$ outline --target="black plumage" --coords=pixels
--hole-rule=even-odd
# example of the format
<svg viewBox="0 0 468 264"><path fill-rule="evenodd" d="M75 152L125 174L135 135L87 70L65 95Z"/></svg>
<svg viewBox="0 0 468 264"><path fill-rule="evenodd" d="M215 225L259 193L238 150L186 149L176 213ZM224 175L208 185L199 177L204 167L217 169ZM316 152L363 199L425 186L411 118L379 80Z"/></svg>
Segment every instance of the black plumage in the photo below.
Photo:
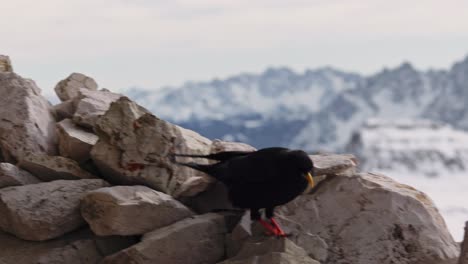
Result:
<svg viewBox="0 0 468 264"><path fill-rule="evenodd" d="M243 152L237 151L223 152L207 155L198 155L176 154L174 156L196 157L217 160L217 163L208 165L194 163L192 162L187 163L177 162L179 164L184 165L203 172L217 179L226 185L228 191L229 199L235 207L249 209L253 220L259 220L268 230L276 235L284 235L284 233L273 219L275 207L286 203L292 200L306 189L309 184L313 185L311 174L313 175L313 163L305 151L276 147L274 148L267 148L252 152ZM262 220L259 210L265 208L265 214L271 223L270 227Z"/></svg>

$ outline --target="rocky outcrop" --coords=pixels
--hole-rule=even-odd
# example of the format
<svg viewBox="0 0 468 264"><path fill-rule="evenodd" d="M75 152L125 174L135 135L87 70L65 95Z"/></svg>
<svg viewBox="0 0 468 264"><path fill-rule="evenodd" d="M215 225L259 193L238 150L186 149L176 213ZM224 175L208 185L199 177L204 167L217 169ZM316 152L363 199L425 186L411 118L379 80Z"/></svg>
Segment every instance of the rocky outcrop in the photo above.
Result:
<svg viewBox="0 0 468 264"><path fill-rule="evenodd" d="M51 181L61 179L69 180L86 179L96 178L95 176L84 170L80 167L76 161L66 158L59 156L50 156L43 154L39 154L27 153L19 163L18 166L34 174L35 176L44 181Z"/></svg>
<svg viewBox="0 0 468 264"><path fill-rule="evenodd" d="M284 263L305 264L321 264L319 262L310 258L304 250L296 245L288 239L284 238L283 239L273 238L258 237L256 238L249 238L243 245L238 254L234 257L219 263L222 264L280 264Z"/></svg>
<svg viewBox="0 0 468 264"><path fill-rule="evenodd" d="M51 155L55 155L57 151L55 127L55 119L50 109L50 104L44 97L40 95L40 90L32 80L24 79L17 74L8 72L4 73L0 72L0 103L1 107L0 116L0 145L1 155L5 161L13 163L22 158L26 152L43 153Z"/></svg>
<svg viewBox="0 0 468 264"><path fill-rule="evenodd" d="M107 186L107 183L99 179L86 179L82 180L60 180L51 182L6 188L0 189L0 224L1 229L18 237L25 240L42 241L58 237L79 227L85 224L85 220L81 217L79 208L80 200L87 192L103 187Z"/></svg>
<svg viewBox="0 0 468 264"><path fill-rule="evenodd" d="M65 119L58 123L57 124L57 132L58 136L59 152L61 156L69 158L81 163L91 159L90 153L92 148L99 138L94 134L83 129L74 124L70 119Z"/></svg>
<svg viewBox="0 0 468 264"><path fill-rule="evenodd" d="M176 126L154 116L125 97L111 104L110 109L98 121L95 128L99 138L91 152L92 159L109 181L121 184L134 184L145 185L160 191L171 194L184 182L191 177L201 175L200 173L188 168L174 164L171 160L173 153L180 153L205 154L209 153L211 141L194 132Z"/></svg>
<svg viewBox="0 0 468 264"><path fill-rule="evenodd" d="M85 89L79 89L77 96L73 98L74 111L73 116L73 121L77 124L92 129L95 125L98 118L104 114L109 108L111 103L119 99L123 95L110 92L111 91L103 90L96 91Z"/></svg>
<svg viewBox="0 0 468 264"><path fill-rule="evenodd" d="M292 233L295 240L307 251L311 244L305 243L308 239L303 238L305 234L313 234L322 238L328 247L328 257L325 263L341 263L341 262L369 264L374 263L420 263L431 264L452 263L458 256L458 249L447 229L444 221L431 200L423 193L418 191L411 187L396 182L385 176L367 173L368 174L355 174L349 177L339 176L327 178L312 194L304 195L277 210L286 231Z"/></svg>
<svg viewBox="0 0 468 264"><path fill-rule="evenodd" d="M55 92L62 102L73 98L77 96L79 90L83 88L89 90L97 90L98 85L92 78L80 73L73 73L65 79L59 82L55 88Z"/></svg>
<svg viewBox="0 0 468 264"><path fill-rule="evenodd" d="M148 232L168 225L193 215L189 209L168 195L151 189L144 186L117 186L113 187L102 188L89 193L82 199L81 206L81 211L82 215L89 224L94 233L101 236L116 235L134 235L143 234Z"/></svg>
<svg viewBox="0 0 468 264"><path fill-rule="evenodd" d="M38 183L41 181L28 172L20 169L14 165L9 163L0 163L0 188L12 186L32 184Z"/></svg>
<svg viewBox="0 0 468 264"><path fill-rule="evenodd" d="M0 73L3 72L13 72L13 69L10 60L8 56L0 55Z"/></svg>
<svg viewBox="0 0 468 264"><path fill-rule="evenodd" d="M224 237L227 231L224 217L216 214L206 214L186 219L169 226L151 232L144 235L141 242L137 244L104 259L103 264L119 264L136 263L140 264L147 263L189 263L193 264L204 263L215 263L223 259L224 251Z"/></svg>

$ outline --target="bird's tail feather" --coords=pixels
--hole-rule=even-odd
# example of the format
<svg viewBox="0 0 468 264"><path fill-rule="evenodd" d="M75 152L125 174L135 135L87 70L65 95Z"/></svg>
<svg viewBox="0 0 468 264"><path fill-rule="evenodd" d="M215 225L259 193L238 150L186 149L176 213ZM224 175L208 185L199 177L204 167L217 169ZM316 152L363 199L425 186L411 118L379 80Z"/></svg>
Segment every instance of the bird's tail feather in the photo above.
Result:
<svg viewBox="0 0 468 264"><path fill-rule="evenodd" d="M178 162L174 160L173 162L179 165L186 166L205 173L210 174L211 171L213 166L211 165L199 164L192 162L188 162L186 163L182 162Z"/></svg>
<svg viewBox="0 0 468 264"><path fill-rule="evenodd" d="M252 152L240 151L227 151L223 152L220 152L212 154L206 155L202 155L182 154L172 154L175 156L184 157L203 158L220 161L225 161L233 158L236 157L244 156L249 154Z"/></svg>

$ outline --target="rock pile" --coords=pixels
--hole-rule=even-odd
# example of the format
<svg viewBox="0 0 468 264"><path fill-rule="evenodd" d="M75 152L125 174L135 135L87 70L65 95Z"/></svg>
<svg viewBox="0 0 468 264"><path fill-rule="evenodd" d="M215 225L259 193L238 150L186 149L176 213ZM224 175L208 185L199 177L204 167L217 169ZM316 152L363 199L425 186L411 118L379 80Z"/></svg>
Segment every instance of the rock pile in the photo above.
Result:
<svg viewBox="0 0 468 264"><path fill-rule="evenodd" d="M13 72L9 61L0 55L0 163L0 264L43 263L226 263L363 263L403 263L408 264L455 263L460 251L448 232L444 222L431 200L424 194L408 186L402 185L384 176L355 171L357 160L351 155L312 155L318 182L317 186L290 203L278 208L278 220L292 236L283 239L267 238L255 223L250 223L249 217L230 212L215 210L230 208L223 186L199 172L175 165L170 160L170 153L208 154L228 150L255 150L250 146L239 143L210 140L196 133L162 120L124 96L101 89L91 77L76 72L57 84L56 91L63 103L53 106L43 97L34 82L23 78Z"/></svg>

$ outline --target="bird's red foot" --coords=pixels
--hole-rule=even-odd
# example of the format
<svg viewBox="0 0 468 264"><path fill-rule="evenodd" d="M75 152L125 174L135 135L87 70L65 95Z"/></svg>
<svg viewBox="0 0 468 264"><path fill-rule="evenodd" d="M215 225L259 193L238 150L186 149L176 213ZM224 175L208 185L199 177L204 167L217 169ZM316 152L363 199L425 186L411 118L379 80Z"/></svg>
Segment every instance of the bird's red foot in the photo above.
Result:
<svg viewBox="0 0 468 264"><path fill-rule="evenodd" d="M268 236L269 235L272 235L278 237L285 237L287 236L277 223L275 219L272 218L270 219L271 223L268 222L262 219L260 219L258 220L267 231Z"/></svg>
<svg viewBox="0 0 468 264"><path fill-rule="evenodd" d="M287 235L281 228L275 219L272 217L270 220L273 226L277 231L278 235L276 236L286 237Z"/></svg>

